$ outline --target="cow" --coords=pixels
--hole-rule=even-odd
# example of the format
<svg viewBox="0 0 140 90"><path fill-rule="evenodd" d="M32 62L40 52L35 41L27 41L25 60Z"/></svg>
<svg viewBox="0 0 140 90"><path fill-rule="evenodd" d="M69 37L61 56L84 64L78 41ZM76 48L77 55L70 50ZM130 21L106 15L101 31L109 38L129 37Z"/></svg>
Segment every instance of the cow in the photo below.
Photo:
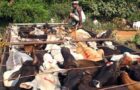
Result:
<svg viewBox="0 0 140 90"><path fill-rule="evenodd" d="M98 68L93 68L95 69L83 69L77 70L73 69L67 72L67 74L66 79L65 77L63 84L64 82L62 89L63 90L72 90L77 87L76 86L77 84L78 86L81 80L84 81L80 84L79 88L81 88L81 85L85 83L86 80L87 84L85 86L89 87L88 83L89 83L93 74L97 71L98 71ZM65 47L62 47L61 51L62 55L64 58L64 68L79 68L88 67L99 66L103 64L104 62L104 60L99 62L96 62L84 59L80 60L75 60L75 59L70 52L71 51L67 48ZM87 80L86 77L89 77Z"/></svg>
<svg viewBox="0 0 140 90"><path fill-rule="evenodd" d="M56 60L53 59L51 55L52 54L46 53L44 56L44 61L42 67L41 65L41 69L37 75L36 75L34 80L30 82L24 82L20 84L22 85L19 85L23 88L30 89L33 87L33 90L38 90L36 89L45 90L60 90L61 85L59 81L58 74L60 72L56 72L61 69L57 66L57 64Z"/></svg>
<svg viewBox="0 0 140 90"><path fill-rule="evenodd" d="M48 44L45 50L47 50L50 54L51 52L51 54L56 61L62 64L63 64L64 60L61 53L61 49L60 45L54 44Z"/></svg>
<svg viewBox="0 0 140 90"><path fill-rule="evenodd" d="M103 57L104 55L104 51L101 49L95 50L90 47L88 47L85 43L81 42L78 42L77 47L77 52L82 54L84 57L86 59L94 61L99 61L103 59L102 55Z"/></svg>
<svg viewBox="0 0 140 90"><path fill-rule="evenodd" d="M97 88L102 88L103 86L107 86L116 84L117 79L120 74L120 68L118 62L109 62L103 66L95 76L93 76L93 80L91 82L92 86L93 86Z"/></svg>
<svg viewBox="0 0 140 90"><path fill-rule="evenodd" d="M76 61L74 57L71 53L69 48L63 47L61 49L61 53L64 59L63 65L61 65L65 68L76 67L76 65L75 61Z"/></svg>
<svg viewBox="0 0 140 90"><path fill-rule="evenodd" d="M122 68L122 70L127 72L129 74L130 78L136 81L140 81L140 72L139 74L140 66L138 65L137 65L133 64L135 65L126 66ZM136 64L137 64L137 63L136 62Z"/></svg>
<svg viewBox="0 0 140 90"><path fill-rule="evenodd" d="M134 85L129 85L127 86L129 90L140 90L140 83L138 81L132 80L127 72L122 72L121 74L122 82L125 84L132 84Z"/></svg>
<svg viewBox="0 0 140 90"><path fill-rule="evenodd" d="M70 35L72 38L73 39L82 40L83 39L87 39L91 38L91 35L89 33L82 29L77 29L79 30L73 30Z"/></svg>
<svg viewBox="0 0 140 90"><path fill-rule="evenodd" d="M13 46L9 52L9 55L8 59L6 63L6 66L7 70L12 70L15 66L20 65L22 65L22 63L28 60L31 60L32 62L33 58L25 53L21 52L15 48Z"/></svg>
<svg viewBox="0 0 140 90"><path fill-rule="evenodd" d="M74 89L82 90L83 87L83 89L87 89L90 90L92 88L92 89L94 88L89 85L91 84L89 84L91 80L93 75L95 75L98 70L104 63L104 61L94 62L95 61L83 60L78 60L80 61L76 61L77 65L77 67L75 68L85 68L87 69L73 69L67 72L67 75L65 79L64 78L64 83L62 89L63 90L76 90ZM87 67L94 67L92 68L86 68Z"/></svg>
<svg viewBox="0 0 140 90"><path fill-rule="evenodd" d="M14 85L18 82L19 78L15 78L15 80L8 81L9 77L15 72L19 70L21 67L21 65L19 65L14 68L15 69L9 70L4 72L3 76L4 82L3 82L5 87L11 87L16 86ZM20 75L19 74L19 76L20 76Z"/></svg>
<svg viewBox="0 0 140 90"><path fill-rule="evenodd" d="M110 29L106 31L104 31L96 35L96 38L109 38L112 33L112 30Z"/></svg>
<svg viewBox="0 0 140 90"><path fill-rule="evenodd" d="M135 54L132 54L128 52L124 52L123 54L115 55L114 54L111 58L112 61L119 61L120 62L122 66L130 65L133 64L134 61L134 63L137 62L139 63L140 59L140 56Z"/></svg>
<svg viewBox="0 0 140 90"><path fill-rule="evenodd" d="M24 82L32 81L35 77L36 74L39 73L40 67L43 63L44 61L43 62L43 57L42 56L47 52L36 52L35 54L35 50L32 55L33 55L32 58L33 56L33 60L28 60L24 62L23 63L21 67L20 66L19 70L12 70L15 72L12 72L8 78L9 82L14 82L16 78L16 80L17 80L13 87L8 86L9 87L11 88L12 87L13 90L25 90L21 88L20 89L20 84ZM6 76L9 76L5 74L3 74ZM8 72L7 70L5 73Z"/></svg>
<svg viewBox="0 0 140 90"><path fill-rule="evenodd" d="M136 21L138 22L133 22L133 28L137 30L140 30L140 21Z"/></svg>
<svg viewBox="0 0 140 90"><path fill-rule="evenodd" d="M23 82L31 81L35 78L35 74L38 73L39 69L39 67L33 64L33 61L25 61L22 66L18 71L12 73L8 79L9 82L12 82L13 81L14 83L15 79L17 80L15 84L14 85L14 86L10 86L14 88L12 89L14 90L25 90L21 88L20 89L20 84ZM8 73L6 72L7 73L3 75L5 75ZM11 87L9 86L7 86L9 87Z"/></svg>
<svg viewBox="0 0 140 90"><path fill-rule="evenodd" d="M111 41L104 41L102 44L102 46L105 46L113 50L117 50L117 47L114 45L113 44Z"/></svg>

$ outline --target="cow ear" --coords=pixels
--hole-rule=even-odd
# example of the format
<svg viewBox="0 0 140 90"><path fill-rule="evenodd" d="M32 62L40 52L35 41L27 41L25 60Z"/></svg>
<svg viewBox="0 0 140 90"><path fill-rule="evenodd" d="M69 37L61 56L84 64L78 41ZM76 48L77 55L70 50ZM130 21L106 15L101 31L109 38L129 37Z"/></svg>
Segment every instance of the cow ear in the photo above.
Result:
<svg viewBox="0 0 140 90"><path fill-rule="evenodd" d="M10 76L8 79L10 82L10 80L14 80L20 77L20 71L17 71L15 72L11 75Z"/></svg>

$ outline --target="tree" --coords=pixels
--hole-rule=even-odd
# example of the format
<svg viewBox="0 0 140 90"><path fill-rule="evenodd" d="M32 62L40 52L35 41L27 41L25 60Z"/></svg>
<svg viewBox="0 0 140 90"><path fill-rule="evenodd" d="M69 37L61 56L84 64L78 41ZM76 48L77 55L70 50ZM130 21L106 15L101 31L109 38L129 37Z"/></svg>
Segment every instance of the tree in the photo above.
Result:
<svg viewBox="0 0 140 90"><path fill-rule="evenodd" d="M18 23L27 22L45 22L47 21L49 17L48 15L48 11L45 7L45 4L41 2L43 1L41 0L17 0L16 2L9 6L7 3L9 2L6 1L2 1L2 3L0 3L0 17L3 18L11 18L13 22L20 22Z"/></svg>
<svg viewBox="0 0 140 90"><path fill-rule="evenodd" d="M91 16L94 17L99 17L100 19L104 19L111 20L115 17L129 18L129 16L130 16L134 13L138 11L138 4L139 0L89 0L91 1L87 0L81 0L81 4L83 7L85 11L85 12L90 13L91 13ZM104 18L105 17L107 18Z"/></svg>

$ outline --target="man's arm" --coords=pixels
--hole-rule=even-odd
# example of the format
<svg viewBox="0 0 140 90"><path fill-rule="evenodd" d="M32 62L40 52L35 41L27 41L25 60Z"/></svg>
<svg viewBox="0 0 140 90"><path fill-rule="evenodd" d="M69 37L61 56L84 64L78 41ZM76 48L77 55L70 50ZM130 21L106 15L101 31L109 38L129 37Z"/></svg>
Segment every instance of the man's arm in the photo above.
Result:
<svg viewBox="0 0 140 90"><path fill-rule="evenodd" d="M68 21L72 18L71 17L72 10L68 12L71 13L69 15L64 21L64 23L70 22Z"/></svg>
<svg viewBox="0 0 140 90"><path fill-rule="evenodd" d="M82 18L81 11L81 7L78 7L77 10L79 17L79 23L78 23L80 27L82 24Z"/></svg>

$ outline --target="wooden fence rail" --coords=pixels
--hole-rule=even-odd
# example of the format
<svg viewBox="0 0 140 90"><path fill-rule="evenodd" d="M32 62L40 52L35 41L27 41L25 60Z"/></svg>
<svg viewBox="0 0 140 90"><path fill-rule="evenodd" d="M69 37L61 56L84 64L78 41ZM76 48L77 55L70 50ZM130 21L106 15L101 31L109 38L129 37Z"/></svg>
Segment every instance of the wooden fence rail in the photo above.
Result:
<svg viewBox="0 0 140 90"><path fill-rule="evenodd" d="M0 42L0 45L3 46L16 45L26 45L39 44L58 44L63 43L66 41L64 40L59 40L57 41L40 41L36 42L38 41L24 42ZM107 38L105 39L91 39L77 40L72 40L72 42L80 42L93 41L111 41L114 39Z"/></svg>

